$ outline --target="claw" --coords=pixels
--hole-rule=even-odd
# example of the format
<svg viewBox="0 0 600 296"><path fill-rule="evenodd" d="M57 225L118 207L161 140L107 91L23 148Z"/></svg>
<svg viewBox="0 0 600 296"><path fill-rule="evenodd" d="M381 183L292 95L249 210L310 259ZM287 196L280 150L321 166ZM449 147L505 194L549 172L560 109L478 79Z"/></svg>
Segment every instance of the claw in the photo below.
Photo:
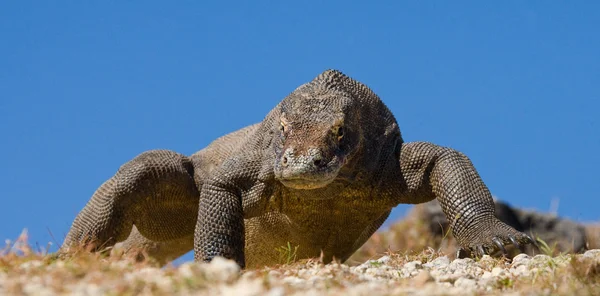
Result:
<svg viewBox="0 0 600 296"><path fill-rule="evenodd" d="M485 248L484 250L483 246L479 245L477 248L478 251L481 257L484 257L482 256L486 255Z"/></svg>
<svg viewBox="0 0 600 296"><path fill-rule="evenodd" d="M526 234L524 234L525 236L538 251L540 250L540 248L536 240L531 237L530 235Z"/></svg>
<svg viewBox="0 0 600 296"><path fill-rule="evenodd" d="M497 237L493 237L492 240L497 247L502 251L503 255L504 256L506 257L508 253L507 252L504 246L502 241Z"/></svg>
<svg viewBox="0 0 600 296"><path fill-rule="evenodd" d="M515 247L519 249L521 253L523 253L525 252L523 246L522 247L513 235L508 235L509 239Z"/></svg>

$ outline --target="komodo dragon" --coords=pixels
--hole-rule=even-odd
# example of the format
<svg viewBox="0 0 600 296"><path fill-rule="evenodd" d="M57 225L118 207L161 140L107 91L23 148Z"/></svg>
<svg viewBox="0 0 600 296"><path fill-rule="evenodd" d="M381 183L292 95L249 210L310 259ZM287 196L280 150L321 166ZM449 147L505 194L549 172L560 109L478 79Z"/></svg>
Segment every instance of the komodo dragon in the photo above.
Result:
<svg viewBox="0 0 600 296"><path fill-rule="evenodd" d="M452 227L453 234L462 247L462 256L505 251L504 245L513 244L518 247L533 242L529 236L517 231L495 218L492 196L468 158L457 151L425 142L404 143L394 116L374 92L364 85L335 70L327 70L308 83L296 89L267 114L263 121L224 136L189 157L167 150L155 150L144 152L122 166L114 176L100 186L75 220L59 253L66 254L76 246L87 246L89 250L97 251L121 241L128 248L136 248L164 263L194 249L196 261L209 261L217 255L235 260L242 267L254 267L279 263L278 247L297 246L297 258L321 257L326 263L333 259L345 261L382 225L394 207L401 203L414 204L438 199Z"/></svg>

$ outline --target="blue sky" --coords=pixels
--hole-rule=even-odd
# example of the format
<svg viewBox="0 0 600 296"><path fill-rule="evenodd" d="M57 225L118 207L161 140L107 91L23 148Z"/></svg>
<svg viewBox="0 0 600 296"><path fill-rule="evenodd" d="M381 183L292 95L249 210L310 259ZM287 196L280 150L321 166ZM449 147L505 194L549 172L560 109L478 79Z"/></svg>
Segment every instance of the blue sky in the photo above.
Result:
<svg viewBox="0 0 600 296"><path fill-rule="evenodd" d="M283 97L327 68L336 68L370 86L394 112L406 141L424 140L458 149L469 156L494 195L520 207L550 211L552 200L558 200L558 214L579 221L599 221L600 113L600 3L592 1L562 2L541 1L457 2L393 1L374 4L329 1L320 2L251 1L210 4L199 1L160 2L150 1L52 1L13 1L0 4L0 177L0 239L14 239L27 227L31 243L61 242L73 219L99 185L115 173L119 166L147 149L166 148L190 155L217 137L261 120ZM398 206L390 220L401 217L410 206Z"/></svg>

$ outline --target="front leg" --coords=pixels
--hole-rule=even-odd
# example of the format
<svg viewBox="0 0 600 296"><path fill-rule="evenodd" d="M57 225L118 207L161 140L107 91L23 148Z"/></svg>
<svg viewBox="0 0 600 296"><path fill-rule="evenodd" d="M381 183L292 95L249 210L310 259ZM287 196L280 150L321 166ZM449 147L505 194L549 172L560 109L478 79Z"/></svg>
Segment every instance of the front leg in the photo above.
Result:
<svg viewBox="0 0 600 296"><path fill-rule="evenodd" d="M195 232L194 246L195 254L195 260L207 262L211 261L214 257L219 256L235 260L242 269L245 265L244 246L245 248L244 229L244 213L242 205L241 194L232 186L225 186L213 180L204 184L202 188L197 222Z"/></svg>
<svg viewBox="0 0 600 296"><path fill-rule="evenodd" d="M273 166L263 165L262 160L266 158L259 152L248 152L227 160L218 168L214 170L202 186L194 239L195 260L207 262L218 256L235 260L241 268L245 268L245 220L260 215L264 212L267 200L271 193L272 188L265 185L273 182Z"/></svg>
<svg viewBox="0 0 600 296"><path fill-rule="evenodd" d="M498 250L506 253L504 246L512 243L521 250L521 245L535 242L527 235L517 231L495 217L495 209L491 194L468 158L463 154L455 150L423 142L414 142L401 145L400 164L403 179L406 183L409 194L415 203L424 202L437 198L450 224L454 235L464 251L471 253L490 254Z"/></svg>

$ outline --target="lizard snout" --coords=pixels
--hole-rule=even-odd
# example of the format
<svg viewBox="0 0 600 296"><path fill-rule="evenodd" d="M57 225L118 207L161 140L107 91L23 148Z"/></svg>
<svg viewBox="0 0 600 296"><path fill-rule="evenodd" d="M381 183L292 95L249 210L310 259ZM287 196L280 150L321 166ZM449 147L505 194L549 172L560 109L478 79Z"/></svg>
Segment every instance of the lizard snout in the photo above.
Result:
<svg viewBox="0 0 600 296"><path fill-rule="evenodd" d="M299 154L291 147L286 149L281 156L277 165L276 172L277 177L285 186L300 189L311 189L323 187L332 182L337 176L339 170L340 164L336 157L328 158L322 149L314 147L309 148L305 153Z"/></svg>
<svg viewBox="0 0 600 296"><path fill-rule="evenodd" d="M284 168L288 168L295 171L302 172L309 172L323 167L327 165L327 161L325 161L321 149L317 148L310 148L306 155L295 156L293 148L288 148L284 153L281 159L281 166Z"/></svg>

